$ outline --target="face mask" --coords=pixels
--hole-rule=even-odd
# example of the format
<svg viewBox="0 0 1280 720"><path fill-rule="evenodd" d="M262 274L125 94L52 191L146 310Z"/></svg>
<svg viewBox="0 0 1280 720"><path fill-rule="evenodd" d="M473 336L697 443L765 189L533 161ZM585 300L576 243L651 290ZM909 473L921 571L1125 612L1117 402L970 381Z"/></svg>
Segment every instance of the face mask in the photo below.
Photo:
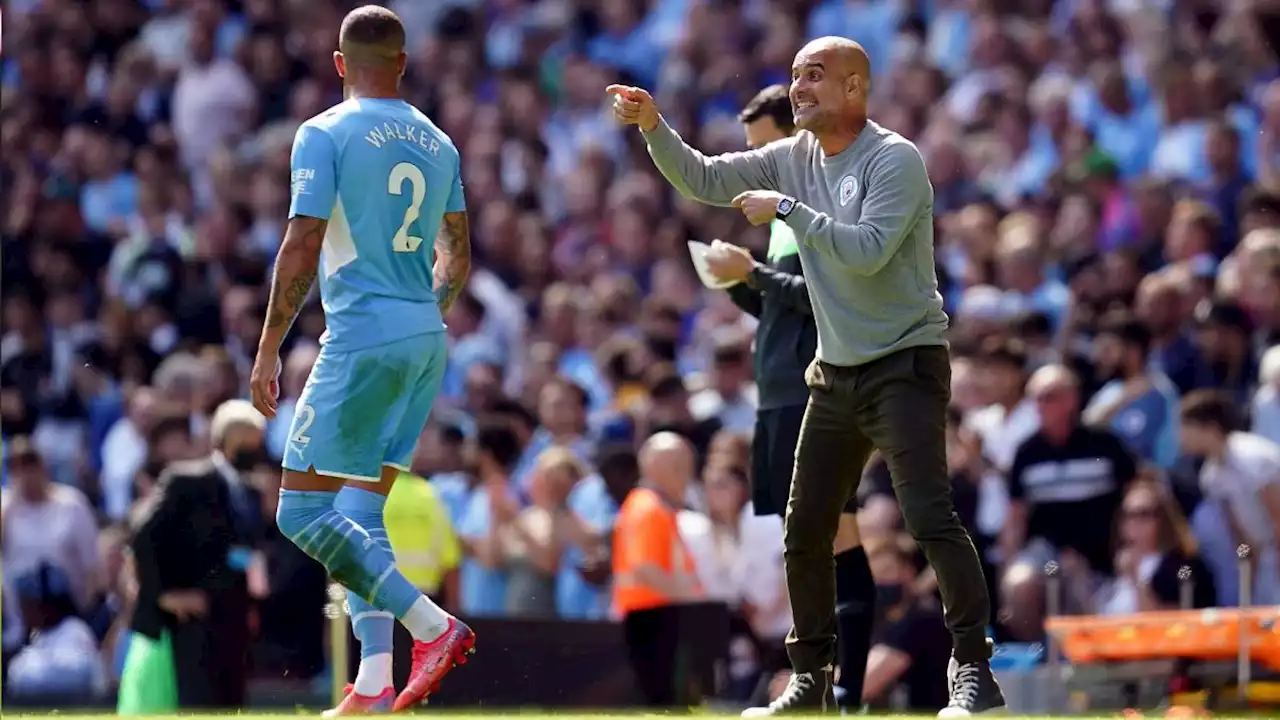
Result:
<svg viewBox="0 0 1280 720"><path fill-rule="evenodd" d="M876 585L876 602L877 608L886 610L897 606L904 600L904 588L900 585Z"/></svg>
<svg viewBox="0 0 1280 720"><path fill-rule="evenodd" d="M228 460L232 467L241 472L247 472L251 470L262 460L264 456L261 450L254 448L245 448L237 451L230 456Z"/></svg>

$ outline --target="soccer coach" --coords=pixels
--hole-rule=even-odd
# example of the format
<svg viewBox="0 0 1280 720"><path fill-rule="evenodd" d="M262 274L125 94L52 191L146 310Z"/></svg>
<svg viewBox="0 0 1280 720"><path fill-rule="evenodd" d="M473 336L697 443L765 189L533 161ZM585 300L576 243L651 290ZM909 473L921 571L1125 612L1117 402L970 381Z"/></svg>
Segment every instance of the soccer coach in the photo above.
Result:
<svg viewBox="0 0 1280 720"><path fill-rule="evenodd" d="M794 59L790 93L798 135L751 151L708 157L688 146L663 120L651 96L639 87L609 86L618 120L641 128L656 166L680 193L708 204L737 207L756 226L780 219L795 233L818 329L817 355L804 376L810 392L800 432L785 523L785 561L794 625L787 644L794 671L785 692L766 708L749 709L745 716L771 715L825 708L830 690L830 670L835 654L835 574L831 550L844 504L854 492L872 448L879 448L887 461L904 521L936 572L953 645L950 702L938 717L964 717L1004 706L1003 696L990 670L985 631L991 610L980 560L953 507L945 453L946 410L950 397L950 360L944 335L948 322L937 285L933 258L932 191L922 158L913 143L867 119L870 64L863 47L843 38L820 38L804 46Z"/></svg>
<svg viewBox="0 0 1280 720"><path fill-rule="evenodd" d="M784 222L776 219L771 222L766 262L757 262L744 248L717 242L707 259L711 272L720 279L740 281L727 290L732 300L743 310L759 319L755 343L755 371L759 402L752 448L752 502L756 515L784 515L791 483L797 439L809 393L804 381L805 368L816 355L817 335L812 308L799 256L796 235ZM836 698L843 707L860 708L873 618L875 587L858 531L856 498L850 497L841 516L834 542L838 665L840 669ZM760 91L739 114L748 147L756 149L796 134L788 87L775 84Z"/></svg>

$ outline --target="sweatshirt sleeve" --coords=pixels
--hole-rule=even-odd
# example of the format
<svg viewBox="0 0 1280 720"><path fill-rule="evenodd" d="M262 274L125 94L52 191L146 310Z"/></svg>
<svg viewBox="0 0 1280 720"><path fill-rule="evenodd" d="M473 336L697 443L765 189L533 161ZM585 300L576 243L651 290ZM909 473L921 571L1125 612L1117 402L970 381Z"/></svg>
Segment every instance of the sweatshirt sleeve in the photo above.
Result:
<svg viewBox="0 0 1280 720"><path fill-rule="evenodd" d="M915 146L908 143L897 143L886 146L870 163L860 218L855 224L843 223L798 201L786 221L805 245L861 275L871 275L882 269L891 259L918 222L931 220L925 216L932 202L932 191L923 160Z"/></svg>
<svg viewBox="0 0 1280 720"><path fill-rule="evenodd" d="M802 274L791 274L779 271L764 265L758 265L748 278L748 283L763 293L775 297L784 305L793 311L812 316L813 312L805 278Z"/></svg>
<svg viewBox="0 0 1280 720"><path fill-rule="evenodd" d="M792 139L780 140L760 149L709 156L691 147L664 120L660 119L658 126L652 131L643 133L651 156L656 166L672 186L685 196L710 205L728 206L737 195L752 190L778 190L779 175L777 166L779 154L788 152L793 143Z"/></svg>

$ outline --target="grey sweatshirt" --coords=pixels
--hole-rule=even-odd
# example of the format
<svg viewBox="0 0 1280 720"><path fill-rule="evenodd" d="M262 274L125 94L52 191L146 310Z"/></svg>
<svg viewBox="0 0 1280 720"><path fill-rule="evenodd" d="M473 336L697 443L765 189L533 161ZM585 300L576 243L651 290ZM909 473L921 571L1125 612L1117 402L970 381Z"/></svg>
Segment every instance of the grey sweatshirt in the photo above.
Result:
<svg viewBox="0 0 1280 720"><path fill-rule="evenodd" d="M818 331L817 359L836 366L857 366L914 346L947 345L944 336L948 323L934 270L933 193L920 152L909 140L870 121L852 145L833 157L826 157L813 134L806 131L756 150L707 157L689 146L662 120L658 127L644 135L656 166L681 194L707 204L729 206L735 196L750 190L773 190L795 198L798 203L785 222L795 232Z"/></svg>

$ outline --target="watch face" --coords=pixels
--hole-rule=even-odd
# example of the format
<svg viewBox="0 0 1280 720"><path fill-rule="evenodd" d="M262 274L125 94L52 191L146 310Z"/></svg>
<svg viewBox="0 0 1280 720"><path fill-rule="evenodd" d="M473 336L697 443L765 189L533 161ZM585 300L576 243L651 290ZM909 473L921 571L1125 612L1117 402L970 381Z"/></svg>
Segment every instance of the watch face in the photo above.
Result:
<svg viewBox="0 0 1280 720"><path fill-rule="evenodd" d="M792 211L795 201L789 198L783 198L778 204L777 210L779 214L786 215Z"/></svg>

